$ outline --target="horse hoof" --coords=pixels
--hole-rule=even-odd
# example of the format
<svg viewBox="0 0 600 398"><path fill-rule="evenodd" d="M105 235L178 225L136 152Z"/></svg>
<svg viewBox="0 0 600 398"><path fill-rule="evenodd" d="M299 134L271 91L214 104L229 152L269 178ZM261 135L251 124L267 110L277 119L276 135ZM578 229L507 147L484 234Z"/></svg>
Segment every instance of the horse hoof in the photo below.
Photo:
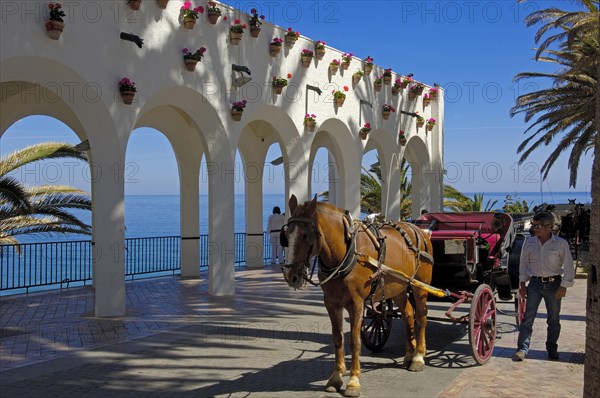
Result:
<svg viewBox="0 0 600 398"><path fill-rule="evenodd" d="M343 383L344 382L333 382L329 381L326 386L325 389L326 392L331 392L329 393L338 392L341 390Z"/></svg>
<svg viewBox="0 0 600 398"><path fill-rule="evenodd" d="M350 387L345 390L343 394L346 397L359 397L361 393L361 388L359 387Z"/></svg>
<svg viewBox="0 0 600 398"><path fill-rule="evenodd" d="M424 364L419 362L413 362L408 369L409 371L414 372L420 372L424 370Z"/></svg>

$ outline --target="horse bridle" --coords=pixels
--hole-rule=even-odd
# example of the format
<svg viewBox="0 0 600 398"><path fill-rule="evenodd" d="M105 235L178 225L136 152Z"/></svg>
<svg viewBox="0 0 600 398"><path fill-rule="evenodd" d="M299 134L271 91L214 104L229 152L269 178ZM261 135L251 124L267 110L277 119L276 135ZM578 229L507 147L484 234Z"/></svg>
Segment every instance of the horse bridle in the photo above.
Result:
<svg viewBox="0 0 600 398"><path fill-rule="evenodd" d="M280 235L280 243L282 247L288 247L289 243L286 234L288 227L292 229L294 228L294 224L307 224L310 226L307 230L307 240L310 246L305 259L303 261L287 264L289 263L282 264L282 269L288 268L295 269L303 266L307 269L310 268L310 258L313 254L313 248L315 245L315 240L319 235L314 218L302 217L290 217L287 223L282 227Z"/></svg>

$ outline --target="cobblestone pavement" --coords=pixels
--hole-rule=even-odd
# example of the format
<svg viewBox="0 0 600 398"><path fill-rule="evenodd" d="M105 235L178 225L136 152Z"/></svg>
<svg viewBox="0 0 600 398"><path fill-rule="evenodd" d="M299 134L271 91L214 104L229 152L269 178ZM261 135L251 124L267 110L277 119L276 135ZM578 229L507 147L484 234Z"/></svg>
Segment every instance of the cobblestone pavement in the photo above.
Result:
<svg viewBox="0 0 600 398"><path fill-rule="evenodd" d="M333 366L329 320L323 307L321 290L313 287L298 291L289 290L278 270L267 268L236 271L236 294L233 298L208 296L206 278L186 279L173 276L127 282L127 314L119 318L95 318L93 309L94 295L92 287L76 288L0 298L0 390L2 397L249 397L338 397L338 393L324 393L323 388ZM394 319L392 335L383 351L374 354L364 348L361 356L363 397L509 397L518 396L581 397L583 388L583 359L585 324L585 280L578 280L563 303L562 334L559 343L560 361L548 361L544 348L545 330L544 313L538 315L530 356L522 363L511 362L516 342L514 319L510 314L498 314L498 338L493 358L484 366L476 365L471 357L466 326L430 321L427 330L428 352L425 371L413 374L400 367L404 348L402 320ZM430 302L430 315L442 316L449 303ZM512 310L512 305L499 303L499 309Z"/></svg>

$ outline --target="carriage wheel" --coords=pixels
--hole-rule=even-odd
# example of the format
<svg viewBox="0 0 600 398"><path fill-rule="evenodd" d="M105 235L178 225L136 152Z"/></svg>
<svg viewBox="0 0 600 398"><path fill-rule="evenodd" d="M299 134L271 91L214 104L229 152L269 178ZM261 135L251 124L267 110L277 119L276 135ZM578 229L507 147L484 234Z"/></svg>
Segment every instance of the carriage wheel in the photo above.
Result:
<svg viewBox="0 0 600 398"><path fill-rule="evenodd" d="M490 358L492 354L495 342L496 334L496 305L493 293L489 285L483 284L478 287L473 295L469 316L469 342L472 350L473 358L480 364L485 364Z"/></svg>
<svg viewBox="0 0 600 398"><path fill-rule="evenodd" d="M385 345L390 335L392 327L392 321L393 303L391 299L388 299L382 307L382 303L377 302L375 310L373 307L373 302L370 300L365 301L365 305L362 325L361 330L361 339L363 343L370 351L375 352L380 351Z"/></svg>
<svg viewBox="0 0 600 398"><path fill-rule="evenodd" d="M518 328L522 322L524 318L526 306L526 299L521 296L517 290L516 294L515 295L515 312L516 324Z"/></svg>

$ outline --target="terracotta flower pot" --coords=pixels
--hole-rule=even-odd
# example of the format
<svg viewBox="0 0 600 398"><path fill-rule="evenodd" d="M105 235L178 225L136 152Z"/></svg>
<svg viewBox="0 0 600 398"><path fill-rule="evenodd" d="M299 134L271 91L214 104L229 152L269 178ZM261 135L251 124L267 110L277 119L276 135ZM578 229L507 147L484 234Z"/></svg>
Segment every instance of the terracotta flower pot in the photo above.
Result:
<svg viewBox="0 0 600 398"><path fill-rule="evenodd" d="M342 68L343 70L347 70L348 69L350 65L350 61L345 61L341 63Z"/></svg>
<svg viewBox="0 0 600 398"><path fill-rule="evenodd" d="M416 124L418 128L423 127L425 123L424 120L422 121L417 120Z"/></svg>
<svg viewBox="0 0 600 398"><path fill-rule="evenodd" d="M258 38L261 30L261 28L257 27L251 27L250 29L250 33L251 37L256 38Z"/></svg>
<svg viewBox="0 0 600 398"><path fill-rule="evenodd" d="M342 107L345 101L345 98L337 98L336 97L335 102L337 106L338 107Z"/></svg>
<svg viewBox="0 0 600 398"><path fill-rule="evenodd" d="M424 90L424 87L419 87L415 90L417 95L422 95Z"/></svg>
<svg viewBox="0 0 600 398"><path fill-rule="evenodd" d="M336 75L339 68L339 66L337 65L330 65L329 67L329 71L331 75Z"/></svg>
<svg viewBox="0 0 600 398"><path fill-rule="evenodd" d="M434 124L429 124L429 122L426 126L426 130L428 131L432 131L434 126Z"/></svg>
<svg viewBox="0 0 600 398"><path fill-rule="evenodd" d="M309 67L311 63L312 59L312 57L306 56L301 56L301 63L303 67Z"/></svg>
<svg viewBox="0 0 600 398"><path fill-rule="evenodd" d="M392 87L392 95L394 96L398 96L400 92L400 88L394 87Z"/></svg>
<svg viewBox="0 0 600 398"><path fill-rule="evenodd" d="M369 131L359 131L359 135L362 140L366 140L368 136Z"/></svg>
<svg viewBox="0 0 600 398"><path fill-rule="evenodd" d="M286 45L290 47L293 47L297 40L298 39L286 35L285 40Z"/></svg>
<svg viewBox="0 0 600 398"><path fill-rule="evenodd" d="M49 37L54 40L58 40L60 37L64 29L65 24L61 21L57 21L51 20L47 22L46 22L45 26Z"/></svg>
<svg viewBox="0 0 600 398"><path fill-rule="evenodd" d="M383 83L386 85L390 85L392 80L392 76L383 76Z"/></svg>
<svg viewBox="0 0 600 398"><path fill-rule="evenodd" d="M401 146L405 146L407 142L407 139L403 136L402 135L399 139L400 144Z"/></svg>
<svg viewBox="0 0 600 398"><path fill-rule="evenodd" d="M196 23L196 19L192 17L185 17L183 20L183 22L184 28L189 29L194 29L194 27Z"/></svg>
<svg viewBox="0 0 600 398"><path fill-rule="evenodd" d="M374 86L374 88L376 92L380 92L382 88L382 83L375 83Z"/></svg>
<svg viewBox="0 0 600 398"><path fill-rule="evenodd" d="M357 74L353 74L352 77L352 81L353 85L355 85L359 83L362 77L361 75Z"/></svg>
<svg viewBox="0 0 600 398"><path fill-rule="evenodd" d="M316 49L315 52L316 57L318 60L322 60L326 52L324 49Z"/></svg>
<svg viewBox="0 0 600 398"><path fill-rule="evenodd" d="M400 84L402 89L407 88L408 84L407 82L401 82L401 84Z"/></svg>
<svg viewBox="0 0 600 398"><path fill-rule="evenodd" d="M197 64L200 61L193 59L184 59L184 62L187 70L191 72L195 71Z"/></svg>
<svg viewBox="0 0 600 398"><path fill-rule="evenodd" d="M221 15L220 14L215 12L209 11L208 14L208 20L210 24L215 25Z"/></svg>
<svg viewBox="0 0 600 398"><path fill-rule="evenodd" d="M157 0L157 4L160 9L166 9L167 5L169 0Z"/></svg>
<svg viewBox="0 0 600 398"><path fill-rule="evenodd" d="M438 97L438 93L436 92L430 92L430 99L433 101L437 101Z"/></svg>
<svg viewBox="0 0 600 398"><path fill-rule="evenodd" d="M275 56L281 52L282 47L281 45L277 45L271 44L270 47L270 54L271 56Z"/></svg>
<svg viewBox="0 0 600 398"><path fill-rule="evenodd" d="M314 132L314 131L316 127L316 121L306 121L305 124L309 132Z"/></svg>
<svg viewBox="0 0 600 398"><path fill-rule="evenodd" d="M383 119L388 120L390 116L390 111L382 111L382 113Z"/></svg>
<svg viewBox="0 0 600 398"><path fill-rule="evenodd" d="M417 96L416 92L412 91L410 91L409 94L409 99L411 100L415 100Z"/></svg>
<svg viewBox="0 0 600 398"><path fill-rule="evenodd" d="M236 121L240 121L242 117L243 111L236 110L232 109L231 112L232 120Z"/></svg>
<svg viewBox="0 0 600 398"><path fill-rule="evenodd" d="M284 86L282 85L274 85L274 89L276 94L282 94L282 91Z"/></svg>
<svg viewBox="0 0 600 398"><path fill-rule="evenodd" d="M122 91L120 92L123 99L124 104L129 105L133 104L132 103L136 92L127 90L126 91Z"/></svg>
<svg viewBox="0 0 600 398"><path fill-rule="evenodd" d="M423 104L425 107L430 105L431 101L431 99L423 99Z"/></svg>
<svg viewBox="0 0 600 398"><path fill-rule="evenodd" d="M230 31L230 41L232 45L238 45L241 40L243 33L233 32Z"/></svg>
<svg viewBox="0 0 600 398"><path fill-rule="evenodd" d="M373 65L368 65L366 64L363 69L365 74L367 75L371 75L370 74L373 69Z"/></svg>
<svg viewBox="0 0 600 398"><path fill-rule="evenodd" d="M129 0L128 3L130 9L135 11L139 10L139 9L141 5L141 0Z"/></svg>

